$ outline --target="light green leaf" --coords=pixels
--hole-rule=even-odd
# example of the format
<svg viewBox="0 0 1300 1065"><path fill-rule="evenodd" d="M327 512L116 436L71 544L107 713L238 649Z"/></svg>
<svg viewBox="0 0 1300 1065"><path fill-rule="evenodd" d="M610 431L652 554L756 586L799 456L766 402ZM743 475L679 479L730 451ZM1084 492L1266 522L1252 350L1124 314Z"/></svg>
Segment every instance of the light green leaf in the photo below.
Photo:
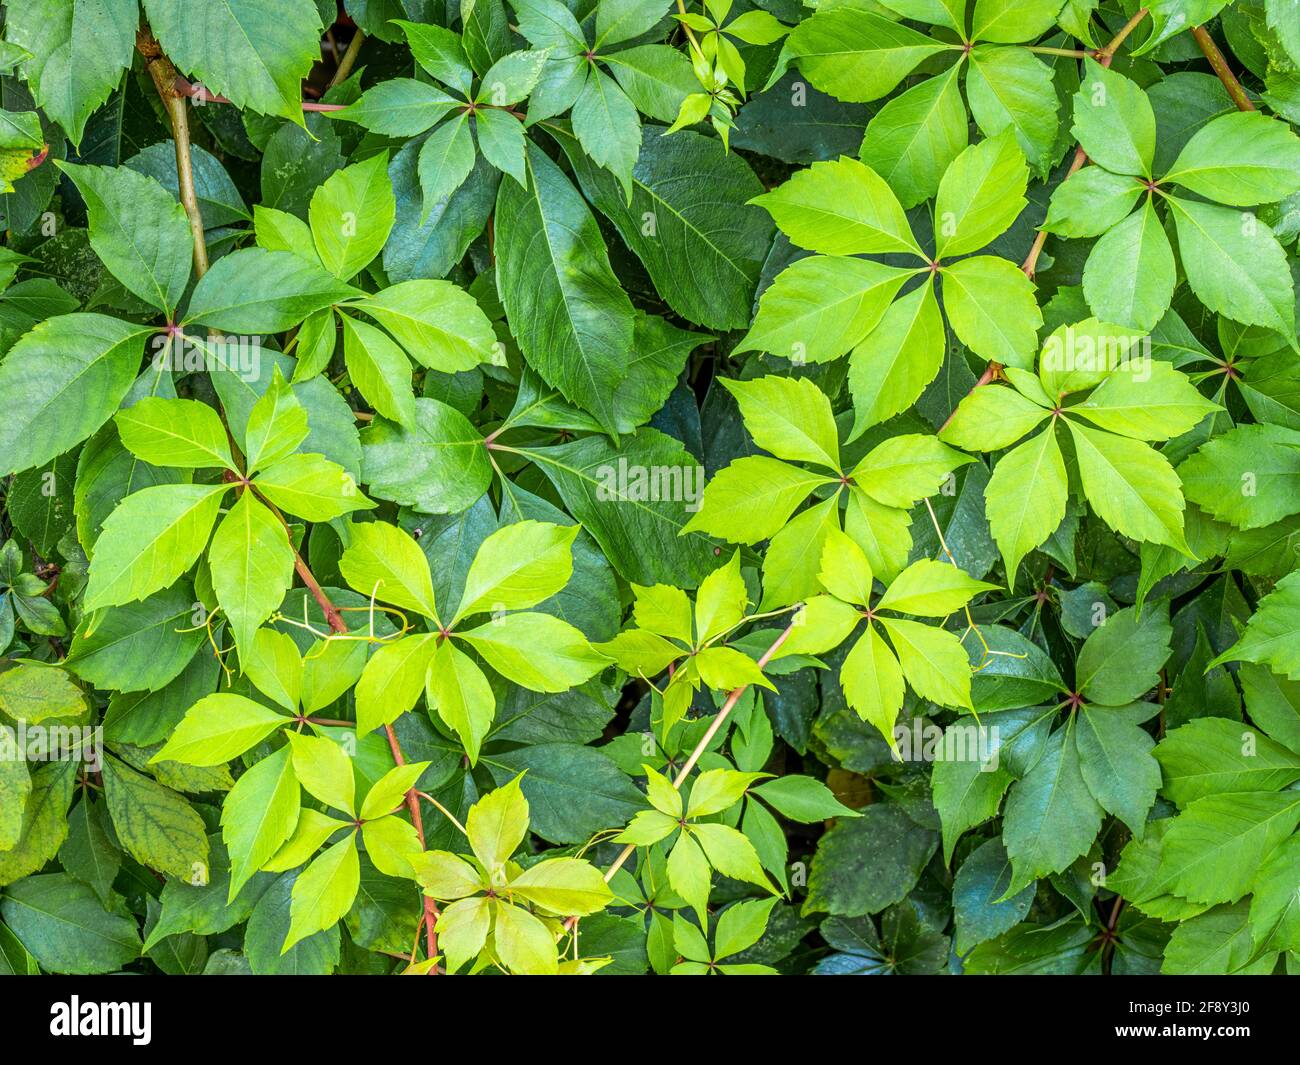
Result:
<svg viewBox="0 0 1300 1065"><path fill-rule="evenodd" d="M228 437L219 415L212 407L195 400L163 398L148 396L118 413L113 418L123 445L140 459L157 466L199 468L218 466L235 469Z"/></svg>
<svg viewBox="0 0 1300 1065"><path fill-rule="evenodd" d="M817 162L805 170L797 171L786 183L752 201L764 207L792 242L811 251L833 255L900 252L922 256L899 202L884 180L867 166L847 156L837 160Z"/></svg>
<svg viewBox="0 0 1300 1065"><path fill-rule="evenodd" d="M90 570L84 602L86 609L93 610L139 600L170 585L188 571L205 549L228 485L157 485L129 495L105 521L96 545L95 560Z"/></svg>
<svg viewBox="0 0 1300 1065"><path fill-rule="evenodd" d="M246 489L215 529L209 554L213 589L226 616L238 647L245 647L251 643L258 628L280 605L292 581L294 566L294 552L287 529L276 516Z"/></svg>
<svg viewBox="0 0 1300 1065"><path fill-rule="evenodd" d="M193 705L170 735L161 750L151 758L150 762L177 761L190 765L209 766L221 765L243 754L277 729L289 723L289 718L243 696L230 692L220 692L206 696Z"/></svg>
<svg viewBox="0 0 1300 1065"><path fill-rule="evenodd" d="M781 459L791 462L807 462L839 472L837 431L829 400L811 380L771 375L748 381L722 381L736 399L742 418L756 445Z"/></svg>

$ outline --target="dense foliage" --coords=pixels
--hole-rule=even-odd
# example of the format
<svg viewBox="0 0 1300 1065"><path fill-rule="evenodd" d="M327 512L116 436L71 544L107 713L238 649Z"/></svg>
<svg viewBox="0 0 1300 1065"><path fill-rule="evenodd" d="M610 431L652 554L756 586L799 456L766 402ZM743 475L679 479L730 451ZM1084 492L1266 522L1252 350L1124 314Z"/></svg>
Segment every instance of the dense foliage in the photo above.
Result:
<svg viewBox="0 0 1300 1065"><path fill-rule="evenodd" d="M10 0L0 43L0 759L0 972L328 973L1267 973L1300 966L1300 360L1294 280L1300 260L1300 13L1282 0L819 0L110 0Z"/></svg>

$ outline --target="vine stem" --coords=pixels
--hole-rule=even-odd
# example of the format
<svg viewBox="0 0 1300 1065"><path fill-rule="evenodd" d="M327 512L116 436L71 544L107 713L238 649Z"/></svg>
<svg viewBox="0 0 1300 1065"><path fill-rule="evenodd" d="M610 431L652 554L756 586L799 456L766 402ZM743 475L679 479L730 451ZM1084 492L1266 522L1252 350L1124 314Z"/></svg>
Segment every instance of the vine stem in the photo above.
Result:
<svg viewBox="0 0 1300 1065"><path fill-rule="evenodd" d="M1196 26L1191 29L1191 34L1227 91L1239 111L1253 111L1257 109L1243 87L1231 70L1222 52L1204 26Z"/></svg>
<svg viewBox="0 0 1300 1065"><path fill-rule="evenodd" d="M425 928L427 957L431 960L437 955L437 944L436 925L440 915L435 900L421 892L423 908L423 923ZM418 836L422 851L426 847L423 823L419 802L419 792L413 787L406 792L405 800ZM391 724L385 724L384 729L396 765L401 766L407 764L398 740ZM431 965L429 975L438 975L438 970L436 965Z"/></svg>
<svg viewBox="0 0 1300 1065"><path fill-rule="evenodd" d="M1118 49L1148 14L1148 9L1144 7L1137 11L1106 46L1095 54L1100 65L1109 68ZM1021 270L1032 280L1035 275L1037 264L1047 237L1046 230L1039 230ZM1082 146L1077 146L1074 157L1064 179L1067 180L1087 163L1087 156Z"/></svg>
<svg viewBox="0 0 1300 1065"><path fill-rule="evenodd" d="M672 782L672 788L679 790L750 684L745 684L732 691ZM798 618L797 613L788 626L779 634L765 653L758 659L757 664L760 670L766 666L792 633ZM608 883L636 850L636 844L627 844L604 874L604 880ZM574 916L567 919L564 926L566 930L573 930L578 922L578 917Z"/></svg>
<svg viewBox="0 0 1300 1065"><path fill-rule="evenodd" d="M172 82L172 91L179 96L192 98L201 103L233 104L230 99L210 92L207 88L199 84L190 82L178 73ZM302 110L309 112L321 112L343 110L348 105L322 103L313 101L301 101Z"/></svg>
<svg viewBox="0 0 1300 1065"><path fill-rule="evenodd" d="M180 200L188 219L194 246L193 256L195 273L200 278L208 271L209 264L204 225L195 187L191 155L191 148L186 99L176 91L176 81L182 81L175 67L163 52L148 26L142 26L137 32L136 48L145 59L152 79L167 112L172 127L176 156Z"/></svg>
<svg viewBox="0 0 1300 1065"><path fill-rule="evenodd" d="M338 63L337 68L327 84L327 91L345 81L353 68L361 47L365 39L365 32L358 28Z"/></svg>

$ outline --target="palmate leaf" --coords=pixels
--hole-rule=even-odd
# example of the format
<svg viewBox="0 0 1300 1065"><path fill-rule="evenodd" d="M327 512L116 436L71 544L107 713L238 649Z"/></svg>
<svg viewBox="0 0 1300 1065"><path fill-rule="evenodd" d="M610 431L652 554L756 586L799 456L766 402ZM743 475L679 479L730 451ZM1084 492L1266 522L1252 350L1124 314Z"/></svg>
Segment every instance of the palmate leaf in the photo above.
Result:
<svg viewBox="0 0 1300 1065"><path fill-rule="evenodd" d="M744 10L713 0L684 13L667 0L475 0L448 9L420 0L217 0L197 16L177 0L29 0L6 11L0 141L0 748L0 972L821 973L1263 973L1296 963L1300 686L1295 561L1300 532L1300 390L1293 308L1300 193L1300 44L1286 0L1153 0L1148 9L1083 0L888 0ZM810 864L802 912L773 889L798 885L796 857ZM12 752L22 735L60 738L60 750ZM1208 60L1210 36L1245 89Z"/></svg>

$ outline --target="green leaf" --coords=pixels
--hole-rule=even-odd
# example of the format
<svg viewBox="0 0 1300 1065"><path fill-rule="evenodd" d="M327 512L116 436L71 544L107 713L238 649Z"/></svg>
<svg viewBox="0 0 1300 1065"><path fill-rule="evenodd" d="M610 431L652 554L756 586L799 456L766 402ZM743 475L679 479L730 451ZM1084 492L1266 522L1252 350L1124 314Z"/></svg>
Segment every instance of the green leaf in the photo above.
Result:
<svg viewBox="0 0 1300 1065"><path fill-rule="evenodd" d="M1076 664L1076 689L1090 701L1110 706L1123 706L1136 700L1159 684L1159 673L1170 653L1171 628L1166 607L1148 608L1139 613L1136 608L1130 607L1110 615L1085 641Z"/></svg>
<svg viewBox="0 0 1300 1065"><path fill-rule="evenodd" d="M538 604L563 588L572 574L572 544L580 528L533 521L522 521L506 526L491 534L481 545L468 570L456 619L477 613L524 609Z"/></svg>
<svg viewBox="0 0 1300 1065"><path fill-rule="evenodd" d="M1061 4L1056 0L976 0L972 21L971 37L975 40L1015 43L1030 41L1054 27Z"/></svg>
<svg viewBox="0 0 1300 1065"><path fill-rule="evenodd" d="M415 785L430 764L426 761L397 766L386 774L370 788L362 804L360 815L365 820L375 819L391 813L399 807L408 793Z"/></svg>
<svg viewBox="0 0 1300 1065"><path fill-rule="evenodd" d="M1206 442L1178 468L1186 497L1214 517L1241 529L1263 528L1295 512L1291 488L1300 472L1300 451L1293 445L1300 441L1291 430L1273 425L1241 425Z"/></svg>
<svg viewBox="0 0 1300 1065"><path fill-rule="evenodd" d="M372 132L392 137L413 137L425 131L459 106L456 99L435 86L409 78L396 78L373 85L357 99L341 110L326 113L326 117L353 122ZM428 29L438 29L442 27L422 27Z"/></svg>
<svg viewBox="0 0 1300 1065"><path fill-rule="evenodd" d="M871 450L852 471L851 478L861 490L878 502L890 507L909 508L922 498L935 493L953 470L973 460L949 448L932 437L916 434L900 434L886 439Z"/></svg>
<svg viewBox="0 0 1300 1065"><path fill-rule="evenodd" d="M1190 431L1205 418L1216 410L1216 406L1203 398L1189 379L1166 362L1153 360L1137 372L1135 368L1123 367L1109 376L1084 401L1069 408L1099 427L1113 433L1141 440L1157 440L1172 439Z"/></svg>
<svg viewBox="0 0 1300 1065"><path fill-rule="evenodd" d="M942 618L962 608L978 593L996 586L972 579L961 569L945 561L919 559L904 570L892 581L884 594L875 604L876 610L887 609L909 614Z"/></svg>
<svg viewBox="0 0 1300 1065"><path fill-rule="evenodd" d="M477 763L482 743L490 729L496 713L496 698L486 677L478 665L449 641L441 641L433 651L424 681L429 705L460 738L471 764Z"/></svg>
<svg viewBox="0 0 1300 1065"><path fill-rule="evenodd" d="M822 362L839 357L859 343L880 323L894 298L909 276L909 271L868 260L827 256L813 256L799 260L780 273L760 298L758 311L750 329L733 351L765 350L798 364Z"/></svg>
<svg viewBox="0 0 1300 1065"><path fill-rule="evenodd" d="M456 33L440 25L427 25L395 18L392 22L401 28L410 46L411 52L417 63L431 76L465 95L469 93L473 74L460 38Z"/></svg>
<svg viewBox="0 0 1300 1065"><path fill-rule="evenodd" d="M837 817L856 817L862 815L840 803L823 783L811 777L796 775L790 775L767 781L752 788L750 793L760 797L788 819L802 823L811 823Z"/></svg>
<svg viewBox="0 0 1300 1065"><path fill-rule="evenodd" d="M197 323L234 333L274 333L284 331L300 323L312 313L357 295L357 291L328 274L321 266L289 252L267 250L263 248L248 248L232 252L218 260L196 285L186 313L185 324Z"/></svg>
<svg viewBox="0 0 1300 1065"><path fill-rule="evenodd" d="M383 248L395 219L396 204L387 169L388 153L381 152L362 162L335 172L319 188L311 199L309 216L313 242L321 261L328 270L342 281L362 271Z"/></svg>
<svg viewBox="0 0 1300 1065"><path fill-rule="evenodd" d="M463 112L454 115L437 127L424 142L419 151L418 170L423 205L419 224L424 224L439 203L446 200L464 184L474 167L476 154L468 116Z"/></svg>
<svg viewBox="0 0 1300 1065"><path fill-rule="evenodd" d="M1267 225L1231 209L1170 196L1168 200L1178 236L1181 260L1193 293L1210 309L1245 324L1261 325L1292 337L1295 321L1293 284L1285 253Z"/></svg>
<svg viewBox="0 0 1300 1065"><path fill-rule="evenodd" d="M1291 792L1273 793L1247 792L1203 797L1190 803L1165 834L1161 857L1161 874L1170 876L1173 892L1192 901L1208 904L1237 901L1249 891L1261 863L1276 846L1291 835L1300 819L1300 797Z"/></svg>
<svg viewBox="0 0 1300 1065"><path fill-rule="evenodd" d="M149 396L116 414L114 420L122 443L137 457L153 465L186 468L200 468L218 466L235 469L228 437L219 415L213 408L196 400L170 399Z"/></svg>
<svg viewBox="0 0 1300 1065"><path fill-rule="evenodd" d="M529 824L529 804L520 789L520 778L516 777L509 782L486 795L473 805L466 819L465 824L468 841L475 856L487 871L491 882L498 883L506 862L525 839Z"/></svg>
<svg viewBox="0 0 1300 1065"><path fill-rule="evenodd" d="M405 353L386 333L374 326L342 315L345 360L349 375L367 401L382 415L405 426L409 426L415 422L415 401L411 383L411 368Z"/></svg>
<svg viewBox="0 0 1300 1065"><path fill-rule="evenodd" d="M965 652L957 636L939 628L901 619L883 618L879 620L892 643L909 686L922 697L945 706L970 708L970 674Z"/></svg>
<svg viewBox="0 0 1300 1065"><path fill-rule="evenodd" d="M595 30L597 47L611 45L638 37L656 26L666 15L670 6L667 0L602 0L597 6Z"/></svg>
<svg viewBox="0 0 1300 1065"><path fill-rule="evenodd" d="M849 386L853 396L855 418L851 438L855 438L867 429L912 406L939 372L944 360L945 334L933 284L927 282L891 304L878 324L852 352L849 371Z"/></svg>
<svg viewBox="0 0 1300 1065"><path fill-rule="evenodd" d="M294 775L305 790L327 806L355 816L355 783L351 759L341 746L326 738L287 731L285 735L289 742Z"/></svg>
<svg viewBox="0 0 1300 1065"><path fill-rule="evenodd" d="M86 202L92 248L112 274L129 290L171 319L189 281L193 242L184 210L158 182L127 167L76 166L60 163L60 169L69 176Z"/></svg>
<svg viewBox="0 0 1300 1065"><path fill-rule="evenodd" d="M45 970L58 973L85 974L116 972L139 956L142 946L134 919L107 911L90 887L62 872L29 877L9 887L0 903L0 915L8 927Z"/></svg>
<svg viewBox="0 0 1300 1065"><path fill-rule="evenodd" d="M1005 132L964 149L947 169L938 187L935 208L936 258L966 254L984 247L1008 228L1026 204L1024 193L1028 180L1028 168L1013 136Z"/></svg>
<svg viewBox="0 0 1300 1065"><path fill-rule="evenodd" d="M1067 237L1098 237L1127 218L1143 191L1143 185L1131 176L1117 175L1099 166L1083 168L1060 184L1053 193L1043 228L1052 233Z"/></svg>
<svg viewBox="0 0 1300 1065"><path fill-rule="evenodd" d="M179 761L190 765L207 766L220 765L242 754L289 721L285 716L243 696L228 692L207 695L193 705L159 752L150 761Z"/></svg>
<svg viewBox="0 0 1300 1065"><path fill-rule="evenodd" d="M172 584L189 570L205 549L228 485L180 485L148 487L127 497L106 520L98 541L84 600L89 611L142 599Z"/></svg>
<svg viewBox="0 0 1300 1065"><path fill-rule="evenodd" d="M276 507L312 522L326 522L356 510L372 508L375 504L360 492L351 474L335 463L315 454L293 454L279 460L256 476L254 483L257 491Z"/></svg>
<svg viewBox="0 0 1300 1065"><path fill-rule="evenodd" d="M942 51L947 47L914 30L876 14L849 5L818 12L798 24L787 40L786 51L797 63L800 70L815 87L841 100L853 102L868 102L886 95L923 60Z"/></svg>
<svg viewBox="0 0 1300 1065"><path fill-rule="evenodd" d="M968 121L959 86L960 66L953 66L947 73L925 80L886 102L867 125L860 152L861 160L884 179L894 191L903 207L910 208L934 195L948 166L968 144Z"/></svg>
<svg viewBox="0 0 1300 1065"><path fill-rule="evenodd" d="M498 345L492 325L474 298L451 282L421 279L400 282L350 305L383 325L414 360L427 367L449 373L471 369L483 362L495 362Z"/></svg>
<svg viewBox="0 0 1300 1065"><path fill-rule="evenodd" d="M1283 789L1300 778L1300 756L1242 723L1215 717L1195 719L1169 733L1154 751L1163 774L1165 795L1180 807L1209 795L1242 792L1268 792Z"/></svg>
<svg viewBox="0 0 1300 1065"><path fill-rule="evenodd" d="M200 816L184 798L150 778L136 772L111 755L104 761L103 774L106 801L117 838L128 852L143 865L168 875L187 878L207 869L208 845L206 830Z"/></svg>
<svg viewBox="0 0 1300 1065"><path fill-rule="evenodd" d="M35 662L18 662L0 674L0 710L10 718L31 725L39 725L48 719L83 717L86 709L86 698L66 671L56 666ZM6 748L15 755L22 753L21 747Z"/></svg>
<svg viewBox="0 0 1300 1065"><path fill-rule="evenodd" d="M566 622L547 614L527 612L499 616L469 632L460 634L493 668L509 679L533 691L562 691L581 683L600 671L608 662L593 650L581 632Z"/></svg>
<svg viewBox="0 0 1300 1065"><path fill-rule="evenodd" d="M822 837L810 869L804 913L821 912L851 916L879 912L906 897L919 881L922 872L939 845L938 834L911 821L897 804L887 803L867 805L859 818L838 820Z"/></svg>
<svg viewBox="0 0 1300 1065"><path fill-rule="evenodd" d="M577 915L584 916L599 912L613 897L600 872L588 862L573 858L554 858L531 866L511 881L511 891L557 916Z"/></svg>
<svg viewBox="0 0 1300 1065"><path fill-rule="evenodd" d="M1161 781L1161 766L1151 754L1154 743L1151 737L1121 711L1090 707L1082 711L1078 719L1076 737L1081 773L1094 797L1102 807L1125 823L1137 839L1143 839L1146 816L1154 803Z"/></svg>
<svg viewBox="0 0 1300 1065"><path fill-rule="evenodd" d="M256 630L280 605L291 583L294 566L294 552L287 529L275 515L249 491L245 490L216 528L209 553L212 585L221 606L229 621L237 647L247 647L252 641Z"/></svg>
<svg viewBox="0 0 1300 1065"><path fill-rule="evenodd" d="M740 458L719 472L706 486L702 507L685 526L684 532L700 531L736 542L756 542L774 535L786 524L795 508L818 486L832 482L832 478L763 456Z"/></svg>
<svg viewBox="0 0 1300 1065"><path fill-rule="evenodd" d="M980 46L970 52L970 69L966 79L967 94L972 114L982 133L991 137L1011 128L1022 151L1039 177L1046 177L1058 157L1059 99L1051 68L1026 49Z"/></svg>
<svg viewBox="0 0 1300 1065"><path fill-rule="evenodd" d="M428 665L435 648L436 634L425 634L404 638L381 646L368 660L355 689L358 735L364 735L385 724L390 724L414 706L425 686Z"/></svg>
<svg viewBox="0 0 1300 1065"><path fill-rule="evenodd" d="M273 371L270 386L252 406L244 432L244 448L248 471L254 472L291 455L307 437L307 413L277 367Z"/></svg>
<svg viewBox="0 0 1300 1065"><path fill-rule="evenodd" d="M805 170L797 171L788 182L752 200L770 213L779 228L796 244L809 250L830 255L901 252L922 256L899 202L884 180L873 170L854 159L842 156L839 160L818 162Z"/></svg>
<svg viewBox="0 0 1300 1065"><path fill-rule="evenodd" d="M237 106L270 115L278 115L302 125L301 84L320 57L319 41L322 30L319 12L313 0L268 0L252 4L242 0L216 0L205 8L198 19L185 0L144 0L145 14L165 53L185 72L196 77L214 92L227 97Z"/></svg>
<svg viewBox="0 0 1300 1065"><path fill-rule="evenodd" d="M643 428L616 448L596 436L529 452L529 455L555 487L569 513L592 535L615 570L627 580L645 585L663 582L694 588L717 564L712 542L697 532L701 493L703 471L678 441L650 428Z"/></svg>
<svg viewBox="0 0 1300 1065"><path fill-rule="evenodd" d="M282 954L288 952L297 943L314 933L333 926L347 913L356 897L360 882L360 865L355 839L350 836L334 844L313 861L298 877L293 885L290 927L281 950Z"/></svg>
<svg viewBox="0 0 1300 1065"><path fill-rule="evenodd" d="M1103 811L1092 795L1083 777L1073 727L1068 725L1052 733L1039 760L1011 790L1007 800L1004 819L1003 838L1014 873L1008 894L1015 894L1038 878L1063 869L1090 848L1101 826Z"/></svg>
<svg viewBox="0 0 1300 1065"><path fill-rule="evenodd" d="M688 620L684 640L691 645L710 641L729 632L742 622L749 597L741 572L739 549L726 564L707 576L701 584L697 596L694 614L696 639L692 641Z"/></svg>
<svg viewBox="0 0 1300 1065"><path fill-rule="evenodd" d="M190 585L182 580L142 601L109 608L96 616L93 628L84 624L73 639L65 664L80 677L98 687L124 691L158 691L181 673L204 640L204 631L197 617L199 604Z"/></svg>
<svg viewBox="0 0 1300 1065"><path fill-rule="evenodd" d="M1211 200L1235 207L1280 201L1300 189L1300 140L1285 123L1256 112L1234 112L1216 117L1196 131L1184 147L1162 180L1180 185Z"/></svg>
<svg viewBox="0 0 1300 1065"><path fill-rule="evenodd" d="M11 884L38 871L55 857L68 835L69 829L67 813L76 781L77 761L69 759L43 765L31 773L31 793L23 813L22 835L15 847L0 852L0 885Z"/></svg>
<svg viewBox="0 0 1300 1065"><path fill-rule="evenodd" d="M403 530L384 522L368 522L352 526L350 544L339 562L340 571L351 586L366 596L371 596L436 620L437 616L428 561L418 544Z"/></svg>
<svg viewBox="0 0 1300 1065"><path fill-rule="evenodd" d="M6 36L8 43L29 52L22 71L39 106L66 130L74 144L81 144L86 123L93 111L108 98L132 63L139 18L136 0L36 0L15 6L15 11L7 13Z"/></svg>
<svg viewBox="0 0 1300 1065"><path fill-rule="evenodd" d="M1176 273L1173 252L1163 227L1149 199L1141 208L1105 233L1094 245L1083 274L1084 293L1090 308L1117 324L1150 331L1167 311L1174 292Z"/></svg>
<svg viewBox="0 0 1300 1065"><path fill-rule="evenodd" d="M475 100L500 108L519 103L530 93L537 83L550 52L543 50L520 50L504 55L497 59L483 75Z"/></svg>
<svg viewBox="0 0 1300 1065"><path fill-rule="evenodd" d="M837 432L830 404L823 392L810 380L771 375L746 382L730 381L723 382L736 399L742 418L756 445L781 459L792 462L807 462L839 472Z"/></svg>
<svg viewBox="0 0 1300 1065"><path fill-rule="evenodd" d="M762 192L762 186L747 163L734 153L727 153L717 140L685 130L666 138L659 129L642 128L639 154L631 173L631 200L612 174L596 168L566 140L560 139L586 195L615 226L650 274L657 291L680 316L711 329L740 329L749 324L756 285L772 239L773 225L750 201Z"/></svg>
<svg viewBox="0 0 1300 1065"><path fill-rule="evenodd" d="M1090 429L1066 419L1074 444L1085 495L1096 513L1115 530L1134 539L1161 543L1187 553L1183 530L1184 503L1179 479L1166 459L1147 445Z"/></svg>
<svg viewBox="0 0 1300 1065"><path fill-rule="evenodd" d="M1037 332L1042 323L1042 315L1035 300L1033 283L1022 271L1006 260L992 256L973 256L948 265L942 269L944 306L954 333L971 351L985 359L1023 368L1031 366L1037 343Z"/></svg>
<svg viewBox="0 0 1300 1065"><path fill-rule="evenodd" d="M1093 162L1113 173L1151 178L1155 147L1156 125L1153 109L1146 93L1128 78L1089 58L1085 62L1085 74L1073 103L1074 123L1071 132Z"/></svg>
<svg viewBox="0 0 1300 1065"><path fill-rule="evenodd" d="M610 402L614 389L624 376L633 336L633 309L609 265L607 251L594 218L564 174L536 146L529 145L527 158L530 180L527 192L511 181L500 184L497 207L497 277L501 298L528 363L567 399L595 415L611 431L616 421Z"/></svg>
<svg viewBox="0 0 1300 1065"><path fill-rule="evenodd" d="M1014 590L1017 573L1022 559L1049 537L1065 517L1066 492L1069 486L1054 427L1049 428L1001 457L984 491L989 527L1005 562L1008 588Z"/></svg>
<svg viewBox="0 0 1300 1065"><path fill-rule="evenodd" d="M1245 630L1234 645L1211 662L1210 667L1227 661L1242 661L1266 664L1276 672L1292 680L1300 679L1300 642L1296 638L1296 632L1300 630L1300 573L1294 571L1278 582L1270 593L1261 599L1256 610L1247 621Z"/></svg>
<svg viewBox="0 0 1300 1065"><path fill-rule="evenodd" d="M297 824L300 810L300 794L290 755L290 748L286 745L254 765L238 779L226 799L222 809L221 824L231 863L229 900L233 900L252 876L268 862L292 835Z"/></svg>
<svg viewBox="0 0 1300 1065"><path fill-rule="evenodd" d="M521 121L508 113L498 110L483 110L476 113L475 128L479 148L486 160L504 173L508 174L522 186L526 184L526 168L525 163L526 139Z"/></svg>
<svg viewBox="0 0 1300 1065"><path fill-rule="evenodd" d="M630 199L632 175L641 144L641 130L636 108L615 80L593 64L572 107L572 125L574 133L587 154L597 165L609 169L623 187L625 199Z"/></svg>
<svg viewBox="0 0 1300 1065"><path fill-rule="evenodd" d="M97 314L68 314L42 320L11 347L0 366L0 476L43 465L90 436L114 414L135 378L149 329Z"/></svg>
<svg viewBox="0 0 1300 1065"><path fill-rule="evenodd" d="M364 477L376 496L410 506L423 513L455 513L468 507L481 496L491 482L493 471L483 436L466 417L453 407L431 398L419 398L414 401L414 423L409 428L383 418L375 418L362 434Z"/></svg>

